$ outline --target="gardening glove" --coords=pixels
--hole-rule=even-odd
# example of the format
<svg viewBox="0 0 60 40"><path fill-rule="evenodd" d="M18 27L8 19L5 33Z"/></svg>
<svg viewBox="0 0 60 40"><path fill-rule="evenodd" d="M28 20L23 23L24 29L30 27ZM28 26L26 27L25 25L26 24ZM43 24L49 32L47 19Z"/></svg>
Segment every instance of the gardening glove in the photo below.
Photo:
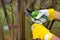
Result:
<svg viewBox="0 0 60 40"><path fill-rule="evenodd" d="M51 40L51 38L55 35L51 33L49 33L51 32L47 29L41 24L34 23L32 26L31 30L32 28L32 31L33 39L37 39L46 40Z"/></svg>
<svg viewBox="0 0 60 40"><path fill-rule="evenodd" d="M45 13L43 14L49 18L49 20L53 20L55 17L55 13L54 9L46 9L42 10L38 10L40 11L38 12Z"/></svg>
<svg viewBox="0 0 60 40"><path fill-rule="evenodd" d="M45 10L41 10L32 12L32 15L34 19L39 19L43 16L46 16L49 20L53 20L55 18L55 14L54 9L43 9Z"/></svg>

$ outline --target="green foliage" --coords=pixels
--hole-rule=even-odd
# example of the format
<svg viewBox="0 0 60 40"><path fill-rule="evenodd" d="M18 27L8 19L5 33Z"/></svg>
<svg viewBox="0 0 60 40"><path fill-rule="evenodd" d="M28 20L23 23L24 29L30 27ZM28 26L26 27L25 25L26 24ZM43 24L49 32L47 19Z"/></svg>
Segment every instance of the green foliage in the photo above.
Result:
<svg viewBox="0 0 60 40"><path fill-rule="evenodd" d="M57 10L60 11L60 5L59 3L56 7Z"/></svg>
<svg viewBox="0 0 60 40"><path fill-rule="evenodd" d="M3 25L6 25L6 19L5 18L3 9L0 7L0 11L1 19Z"/></svg>
<svg viewBox="0 0 60 40"><path fill-rule="evenodd" d="M2 8L1 6L0 9L0 13L3 26L6 25L7 25L6 20L3 9ZM12 21L12 17L11 6L10 5L6 5L8 15L11 21ZM13 10L15 8L14 6ZM14 18L15 19L15 15ZM9 9L11 10L8 10ZM15 21L16 20L14 20L14 21Z"/></svg>
<svg viewBox="0 0 60 40"><path fill-rule="evenodd" d="M57 2L56 6L56 10L60 11L60 0L56 0L56 4Z"/></svg>

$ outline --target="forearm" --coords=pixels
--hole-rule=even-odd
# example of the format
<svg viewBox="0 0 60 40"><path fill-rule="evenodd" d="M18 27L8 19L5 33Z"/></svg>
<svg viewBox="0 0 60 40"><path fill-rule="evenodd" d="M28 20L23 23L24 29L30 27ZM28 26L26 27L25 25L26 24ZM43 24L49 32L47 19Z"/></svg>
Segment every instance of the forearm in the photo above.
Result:
<svg viewBox="0 0 60 40"><path fill-rule="evenodd" d="M60 38L56 36L52 37L52 40L60 40Z"/></svg>
<svg viewBox="0 0 60 40"><path fill-rule="evenodd" d="M55 12L55 20L60 21L60 12L56 11Z"/></svg>

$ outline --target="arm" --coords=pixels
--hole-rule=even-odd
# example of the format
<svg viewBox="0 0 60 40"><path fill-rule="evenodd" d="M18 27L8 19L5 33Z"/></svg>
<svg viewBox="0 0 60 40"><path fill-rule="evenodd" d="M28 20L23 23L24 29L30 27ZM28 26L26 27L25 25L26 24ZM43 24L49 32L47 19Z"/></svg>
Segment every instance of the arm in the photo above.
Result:
<svg viewBox="0 0 60 40"><path fill-rule="evenodd" d="M60 40L60 38L59 38L56 36L55 36L51 38L53 39L51 40Z"/></svg>
<svg viewBox="0 0 60 40"><path fill-rule="evenodd" d="M55 20L60 21L60 12L56 11L55 12Z"/></svg>

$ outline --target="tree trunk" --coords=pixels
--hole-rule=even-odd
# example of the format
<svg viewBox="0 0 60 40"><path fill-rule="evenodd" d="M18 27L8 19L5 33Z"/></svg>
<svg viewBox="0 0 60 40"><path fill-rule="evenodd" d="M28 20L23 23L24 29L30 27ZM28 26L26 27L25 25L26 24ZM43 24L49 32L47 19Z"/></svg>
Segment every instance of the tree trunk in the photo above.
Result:
<svg viewBox="0 0 60 40"><path fill-rule="evenodd" d="M12 38L11 36L12 40L16 40L14 37L14 27L13 29L14 25L14 14L13 16L14 13L13 8L13 4L14 0L11 0L10 6L11 6L12 18L11 28L11 32Z"/></svg>
<svg viewBox="0 0 60 40"><path fill-rule="evenodd" d="M24 0L17 0L17 1L16 5L17 3L16 7L17 5L16 12L16 20L18 28L17 29L18 33L18 37L17 40L25 40L25 20L24 7Z"/></svg>

